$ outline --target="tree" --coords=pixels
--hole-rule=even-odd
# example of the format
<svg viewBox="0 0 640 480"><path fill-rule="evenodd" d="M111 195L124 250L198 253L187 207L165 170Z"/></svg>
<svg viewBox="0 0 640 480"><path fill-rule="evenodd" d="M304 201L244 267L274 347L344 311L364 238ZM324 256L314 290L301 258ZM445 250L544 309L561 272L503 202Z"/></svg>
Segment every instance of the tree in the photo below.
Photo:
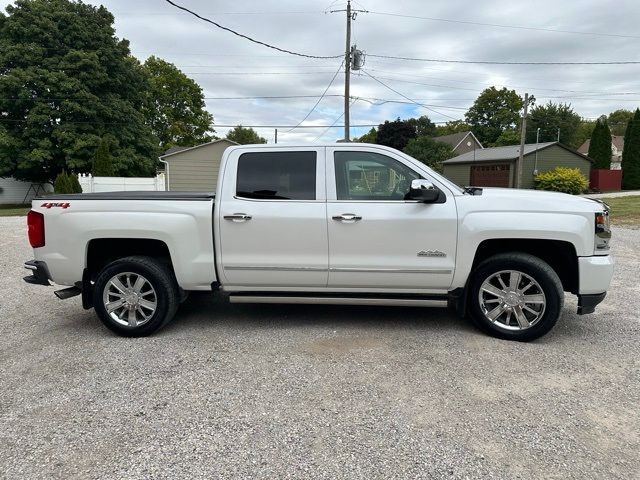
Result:
<svg viewBox="0 0 640 480"><path fill-rule="evenodd" d="M483 145L489 146L493 146L504 130L517 128L520 121L520 112L524 105L524 101L514 90L510 90L503 88L499 90L494 87L491 87L484 90L475 101L473 105L465 115L466 122L471 126L474 134Z"/></svg>
<svg viewBox="0 0 640 480"><path fill-rule="evenodd" d="M570 104L555 104L551 102L544 105L538 105L533 107L528 117L526 139L527 143L535 143L537 130L540 127L539 142L545 142L556 141L558 137L558 129L560 133L560 142L571 147L577 148L581 145L577 143L577 133L581 120L580 116L574 112Z"/></svg>
<svg viewBox="0 0 640 480"><path fill-rule="evenodd" d="M267 140L264 138L259 136L257 132L252 128L246 128L239 125L228 132L226 138L239 144L266 144Z"/></svg>
<svg viewBox="0 0 640 480"><path fill-rule="evenodd" d="M418 137L423 136L431 137L435 136L436 132L436 125L430 120L428 116L424 115L418 118L411 118L405 121L414 128Z"/></svg>
<svg viewBox="0 0 640 480"><path fill-rule="evenodd" d="M624 189L640 189L640 109L636 109L633 119L629 121L625 134L625 139L622 160L623 179L622 182Z"/></svg>
<svg viewBox="0 0 640 480"><path fill-rule="evenodd" d="M602 116L597 121L591 137L588 153L588 156L594 160L593 169L611 169L612 145L611 133L608 126L606 117Z"/></svg>
<svg viewBox="0 0 640 480"><path fill-rule="evenodd" d="M128 41L116 38L113 25L114 19L107 9L69 0L19 0L6 8L7 15L0 13L0 115L3 119L3 130L0 134L0 173L33 182L51 181L64 169L80 172L89 171L93 154L103 136L108 135L114 140L111 146L115 170L118 175L151 175L155 173L158 152L158 144L142 114L147 98L147 83L141 66L130 54Z"/></svg>
<svg viewBox="0 0 640 480"><path fill-rule="evenodd" d="M521 136L518 130L510 128L503 131L493 144L497 147L502 146L519 145Z"/></svg>
<svg viewBox="0 0 640 480"><path fill-rule="evenodd" d="M372 144L376 143L377 133L376 129L372 127L369 131L360 137L359 138L355 138L351 141L353 142L362 143L372 143Z"/></svg>
<svg viewBox="0 0 640 480"><path fill-rule="evenodd" d="M78 175L74 173L73 173L68 176L68 177L71 189L71 193L83 193L82 187L78 179Z"/></svg>
<svg viewBox="0 0 640 480"><path fill-rule="evenodd" d="M109 177L114 176L113 162L109 150L109 144L106 138L102 138L96 150L92 165L92 175L95 176Z"/></svg>
<svg viewBox="0 0 640 480"><path fill-rule="evenodd" d="M58 174L55 179L54 184L54 192L60 194L71 193L71 185L69 180L69 176L67 174L64 170Z"/></svg>
<svg viewBox="0 0 640 480"><path fill-rule="evenodd" d="M607 118L609 126L613 135L622 135L625 133L626 127L628 123L634 117L634 112L629 110L623 109L619 109L615 111L610 113Z"/></svg>
<svg viewBox="0 0 640 480"><path fill-rule="evenodd" d="M594 128L595 128L595 121L588 120L582 119L580 122L576 131L575 143L578 147L582 145L586 140L590 139Z"/></svg>
<svg viewBox="0 0 640 480"><path fill-rule="evenodd" d="M148 101L145 111L145 115L155 136L159 139L162 151L177 145L193 146L211 141L214 130L212 129L213 117L205 108L204 96L201 87L193 80L189 78L174 65L152 55L145 62L143 67L149 84L148 93Z"/></svg>
<svg viewBox="0 0 640 480"><path fill-rule="evenodd" d="M442 136L457 133L470 131L472 128L472 126L461 120L453 120L455 121L450 121L443 125L436 126L435 136Z"/></svg>
<svg viewBox="0 0 640 480"><path fill-rule="evenodd" d="M376 143L394 148L402 151L409 141L417 136L415 125L412 125L406 121L402 121L399 117L396 120L391 122L387 121L379 125L376 138Z"/></svg>
<svg viewBox="0 0 640 480"><path fill-rule="evenodd" d="M455 154L450 145L444 143L428 137L421 136L409 141L403 151L405 153L427 165L437 171L442 172L442 161L455 157Z"/></svg>

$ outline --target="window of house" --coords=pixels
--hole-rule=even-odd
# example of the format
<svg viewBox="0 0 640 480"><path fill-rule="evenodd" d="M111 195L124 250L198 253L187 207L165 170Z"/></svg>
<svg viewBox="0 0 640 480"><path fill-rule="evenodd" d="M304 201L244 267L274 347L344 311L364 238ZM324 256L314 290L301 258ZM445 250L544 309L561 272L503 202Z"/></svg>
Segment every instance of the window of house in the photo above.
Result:
<svg viewBox="0 0 640 480"><path fill-rule="evenodd" d="M241 155L238 161L236 196L254 199L303 200L316 200L316 151L301 151L299 152L263 152L245 153Z"/></svg>
<svg viewBox="0 0 640 480"><path fill-rule="evenodd" d="M338 151L334 153L337 199L342 200L404 200L410 189L411 181L420 178L420 175L396 160L378 153L349 151Z"/></svg>

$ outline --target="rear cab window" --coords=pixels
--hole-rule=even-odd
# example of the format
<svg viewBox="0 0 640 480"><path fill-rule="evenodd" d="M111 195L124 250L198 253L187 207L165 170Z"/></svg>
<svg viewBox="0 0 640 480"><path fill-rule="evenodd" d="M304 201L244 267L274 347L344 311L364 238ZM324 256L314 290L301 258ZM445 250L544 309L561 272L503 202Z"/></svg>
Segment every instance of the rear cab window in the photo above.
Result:
<svg viewBox="0 0 640 480"><path fill-rule="evenodd" d="M251 199L278 200L317 200L317 151L291 151L289 152L250 152L241 154L238 160L236 187L236 197Z"/></svg>

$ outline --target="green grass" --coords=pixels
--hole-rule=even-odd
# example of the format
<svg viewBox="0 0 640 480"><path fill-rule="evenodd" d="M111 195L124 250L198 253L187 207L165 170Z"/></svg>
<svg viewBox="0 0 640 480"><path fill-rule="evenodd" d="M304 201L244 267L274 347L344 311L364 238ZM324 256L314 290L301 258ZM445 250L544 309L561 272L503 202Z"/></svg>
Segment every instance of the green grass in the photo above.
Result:
<svg viewBox="0 0 640 480"><path fill-rule="evenodd" d="M626 225L640 225L640 196L628 196L626 197L602 198L605 203L610 206L610 219L613 224Z"/></svg>
<svg viewBox="0 0 640 480"><path fill-rule="evenodd" d="M23 205L0 205L0 217L9 216L26 216L29 211L31 207Z"/></svg>

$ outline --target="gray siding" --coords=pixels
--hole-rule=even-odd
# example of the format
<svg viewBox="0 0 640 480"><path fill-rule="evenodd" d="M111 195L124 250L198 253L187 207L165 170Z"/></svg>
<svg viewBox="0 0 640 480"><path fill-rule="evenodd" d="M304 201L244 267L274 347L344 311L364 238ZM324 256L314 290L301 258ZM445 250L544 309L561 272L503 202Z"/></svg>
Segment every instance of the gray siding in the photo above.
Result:
<svg viewBox="0 0 640 480"><path fill-rule="evenodd" d="M169 163L169 190L174 191L203 191L208 192L216 190L219 169L222 156L224 151L230 146L235 144L225 141L215 143L177 153L164 159Z"/></svg>
<svg viewBox="0 0 640 480"><path fill-rule="evenodd" d="M456 164L448 165L444 164L443 167L443 175L454 183L460 186L470 186L470 164Z"/></svg>
<svg viewBox="0 0 640 480"><path fill-rule="evenodd" d="M460 155L469 152L482 149L481 145L475 141L475 138L470 135L462 141L455 150L453 150L456 155ZM471 145L467 145L468 142L471 142ZM434 139L437 140L437 137Z"/></svg>
<svg viewBox="0 0 640 480"><path fill-rule="evenodd" d="M556 145L554 145L538 152L537 165L538 173L542 173L558 167L575 168L579 168L584 176L589 180L591 166L591 162L580 154L573 153ZM533 188L533 173L536 164L534 152L524 157L522 173L522 188Z"/></svg>
<svg viewBox="0 0 640 480"><path fill-rule="evenodd" d="M19 181L12 178L0 178L0 204L20 204L24 201L27 203L31 202L35 196L34 189L30 189L32 183ZM42 195L43 190L47 192L53 191L50 184L42 184L38 192Z"/></svg>

